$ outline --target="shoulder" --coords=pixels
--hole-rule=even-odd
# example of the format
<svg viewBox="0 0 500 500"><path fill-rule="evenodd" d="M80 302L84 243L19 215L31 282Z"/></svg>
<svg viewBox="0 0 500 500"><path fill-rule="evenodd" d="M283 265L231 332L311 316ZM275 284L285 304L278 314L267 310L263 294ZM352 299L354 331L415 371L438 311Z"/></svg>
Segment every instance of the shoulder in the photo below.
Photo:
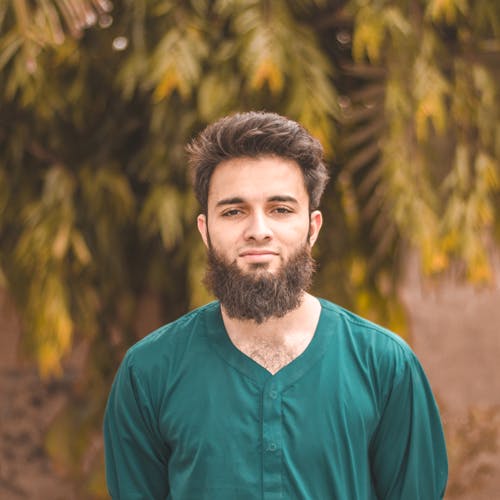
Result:
<svg viewBox="0 0 500 500"><path fill-rule="evenodd" d="M322 310L331 326L336 332L354 334L360 342L377 342L404 351L411 350L408 344L400 336L386 328L356 314L336 304L324 299L319 299L322 306Z"/></svg>
<svg viewBox="0 0 500 500"><path fill-rule="evenodd" d="M353 313L335 304L321 299L324 314L327 320L325 324L330 338L329 347L330 356L340 365L348 376L355 379L361 377L371 388L372 393L376 395L380 408L383 408L390 394L397 388L405 388L410 391L413 385L424 386L428 385L425 374L417 357L409 345L399 336L393 332Z"/></svg>
<svg viewBox="0 0 500 500"><path fill-rule="evenodd" d="M140 366L153 365L158 361L162 362L167 358L173 357L177 358L190 347L195 343L203 340L206 322L206 317L217 312L219 308L218 302L212 302L187 313L176 320L164 325L150 333L129 348L125 356L124 362L129 366Z"/></svg>
<svg viewBox="0 0 500 500"><path fill-rule="evenodd" d="M176 320L159 328L148 335L129 348L124 357L117 372L111 393L115 400L140 399L145 405L149 405L157 413L158 407L168 396L172 388L198 360L201 352L205 354L207 341L205 333L208 318L216 314L218 310L218 303L212 303L192 311Z"/></svg>
<svg viewBox="0 0 500 500"><path fill-rule="evenodd" d="M320 299L326 324L333 341L332 346L343 348L347 352L355 357L381 369L384 367L395 375L404 369L409 364L419 364L415 354L405 340L395 333L352 312L338 305L324 299Z"/></svg>

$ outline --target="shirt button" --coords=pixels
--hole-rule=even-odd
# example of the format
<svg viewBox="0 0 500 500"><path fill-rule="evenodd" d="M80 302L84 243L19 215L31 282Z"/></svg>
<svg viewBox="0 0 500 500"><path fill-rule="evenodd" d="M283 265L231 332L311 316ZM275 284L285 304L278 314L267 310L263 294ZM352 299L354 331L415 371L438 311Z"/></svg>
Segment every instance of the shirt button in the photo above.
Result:
<svg viewBox="0 0 500 500"><path fill-rule="evenodd" d="M268 446L268 450L272 452L276 451L277 447L277 446L274 442L270 442Z"/></svg>
<svg viewBox="0 0 500 500"><path fill-rule="evenodd" d="M272 399L276 399L278 395L277 391L273 390L272 389L269 393L270 398Z"/></svg>

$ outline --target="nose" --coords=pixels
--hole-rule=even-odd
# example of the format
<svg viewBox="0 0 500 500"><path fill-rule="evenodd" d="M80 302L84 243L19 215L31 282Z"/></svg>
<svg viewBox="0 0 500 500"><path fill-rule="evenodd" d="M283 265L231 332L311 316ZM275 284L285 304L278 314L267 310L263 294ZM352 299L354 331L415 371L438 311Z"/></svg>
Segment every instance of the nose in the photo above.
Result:
<svg viewBox="0 0 500 500"><path fill-rule="evenodd" d="M272 238L272 231L270 227L269 222L266 217L264 213L254 212L247 219L247 225L245 229L244 236L245 240L264 241L268 240Z"/></svg>

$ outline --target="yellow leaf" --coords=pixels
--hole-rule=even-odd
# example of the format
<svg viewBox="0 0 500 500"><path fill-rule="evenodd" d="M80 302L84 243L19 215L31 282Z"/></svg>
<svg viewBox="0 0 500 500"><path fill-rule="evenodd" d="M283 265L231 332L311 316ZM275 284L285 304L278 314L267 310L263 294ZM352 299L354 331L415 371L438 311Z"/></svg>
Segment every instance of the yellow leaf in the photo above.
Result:
<svg viewBox="0 0 500 500"><path fill-rule="evenodd" d="M474 254L471 259L468 263L467 272L468 279L472 282L478 284L491 282L492 278L492 270L488 258L485 253L482 249L477 248Z"/></svg>
<svg viewBox="0 0 500 500"><path fill-rule="evenodd" d="M480 152L476 159L475 164L475 168L477 175L484 179L485 184L488 189L493 190L498 189L500 185L500 181L498 173L499 166L492 157L482 152Z"/></svg>
<svg viewBox="0 0 500 500"><path fill-rule="evenodd" d="M458 231L456 227L452 227L443 237L441 241L441 247L446 254L450 253L456 250L460 240L460 236Z"/></svg>
<svg viewBox="0 0 500 500"><path fill-rule="evenodd" d="M176 188L168 185L164 185L155 187L148 196L142 210L139 220L141 225L145 227L148 233L153 234L156 232L160 233L165 248L170 249L179 241L182 236L182 212L181 207L183 202Z"/></svg>
<svg viewBox="0 0 500 500"><path fill-rule="evenodd" d="M355 286L361 286L365 282L366 278L366 264L365 260L358 257L354 257L351 261L350 272L350 279Z"/></svg>
<svg viewBox="0 0 500 500"><path fill-rule="evenodd" d="M51 376L60 377L62 374L62 369L60 361L60 355L59 350L52 345L46 343L39 346L37 353L37 357L40 374L41 377L46 379Z"/></svg>
<svg viewBox="0 0 500 500"><path fill-rule="evenodd" d="M468 8L466 0L431 0L428 5L426 15L431 18L435 22L443 21L450 25L455 24L459 13L466 14L468 10Z"/></svg>
<svg viewBox="0 0 500 500"><path fill-rule="evenodd" d="M61 360L71 346L73 330L73 323L68 306L65 287L61 279L53 274L49 274L43 279L34 280L30 289L29 304L30 302L29 315L30 326L36 340L36 352L40 374L44 377L61 375Z"/></svg>
<svg viewBox="0 0 500 500"><path fill-rule="evenodd" d="M58 316L54 322L55 329L56 329L54 333L56 333L61 356L70 348L71 344L73 325L72 319L67 313L67 311L64 311Z"/></svg>
<svg viewBox="0 0 500 500"><path fill-rule="evenodd" d="M410 333L408 330L408 325L405 310L403 306L395 300L388 300L388 328L395 332L408 342L410 339Z"/></svg>
<svg viewBox="0 0 500 500"><path fill-rule="evenodd" d="M277 95L282 91L284 84L284 80L283 75L278 66L270 59L266 58L260 62L250 82L251 88L258 90L263 88L266 83L267 83L272 94Z"/></svg>
<svg viewBox="0 0 500 500"><path fill-rule="evenodd" d="M84 265L88 264L91 260L91 253L80 232L74 230L71 237L71 245L76 257L80 263Z"/></svg>
<svg viewBox="0 0 500 500"><path fill-rule="evenodd" d="M421 242L422 267L425 274L430 275L430 274L439 273L445 270L449 264L449 258L441 246L439 239L430 233L428 233L423 238Z"/></svg>
<svg viewBox="0 0 500 500"><path fill-rule="evenodd" d="M63 258L66 254L69 244L70 238L71 228L69 224L62 224L58 230L53 243L52 248L52 253L55 258L59 260Z"/></svg>
<svg viewBox="0 0 500 500"><path fill-rule="evenodd" d="M154 92L153 96L155 101L158 102L169 97L176 90L180 90L180 80L178 74L174 68L170 68L164 75L157 86Z"/></svg>
<svg viewBox="0 0 500 500"><path fill-rule="evenodd" d="M317 112L307 101L307 97L303 101L304 105L300 114L298 121L308 130L310 134L318 139L322 145L327 158L332 158L334 155L334 151L332 145L332 139L335 133L331 121L328 116L321 112Z"/></svg>
<svg viewBox="0 0 500 500"><path fill-rule="evenodd" d="M353 39L353 44L352 53L355 61L362 61L366 55L372 63L376 63L380 61L380 57L385 34L384 19L381 12L367 5L361 9L356 17L356 22Z"/></svg>
<svg viewBox="0 0 500 500"><path fill-rule="evenodd" d="M444 132L446 125L446 110L442 95L430 92L419 104L415 113L416 131L417 138L422 142L428 139L429 135L428 125L432 123L437 132Z"/></svg>
<svg viewBox="0 0 500 500"><path fill-rule="evenodd" d="M368 318L372 317L374 306L371 295L366 289L362 289L357 292L356 297L356 311L359 311L359 314L363 315L363 316Z"/></svg>

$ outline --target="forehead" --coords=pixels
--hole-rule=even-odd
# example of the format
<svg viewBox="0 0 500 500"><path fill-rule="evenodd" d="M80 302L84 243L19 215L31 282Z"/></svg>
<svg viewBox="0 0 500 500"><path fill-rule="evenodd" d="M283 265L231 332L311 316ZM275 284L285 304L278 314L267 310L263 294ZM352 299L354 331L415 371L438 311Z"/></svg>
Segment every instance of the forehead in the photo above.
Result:
<svg viewBox="0 0 500 500"><path fill-rule="evenodd" d="M216 167L211 177L209 185L208 200L209 205L215 203L221 199L235 197L250 201L256 199L265 199L281 195L293 196L300 202L308 203L308 196L302 171L298 164L294 161L289 159L269 156L254 158L237 158L224 161Z"/></svg>

